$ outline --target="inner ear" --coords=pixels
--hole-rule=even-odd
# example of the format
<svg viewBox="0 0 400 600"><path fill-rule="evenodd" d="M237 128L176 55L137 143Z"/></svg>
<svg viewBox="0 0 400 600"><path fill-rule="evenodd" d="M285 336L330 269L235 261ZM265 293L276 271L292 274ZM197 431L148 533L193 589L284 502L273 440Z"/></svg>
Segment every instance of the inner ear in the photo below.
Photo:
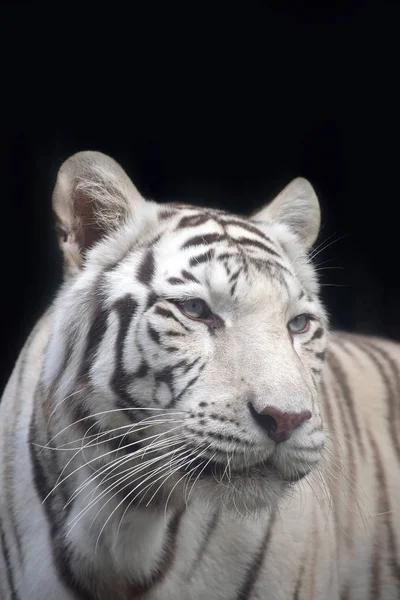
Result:
<svg viewBox="0 0 400 600"><path fill-rule="evenodd" d="M65 161L59 170L53 196L53 209L56 215L59 243L63 253L66 274L73 272L81 267L85 252L103 237L123 224L126 219L146 203L123 169L111 158L101 153L88 151L75 154Z"/></svg>
<svg viewBox="0 0 400 600"><path fill-rule="evenodd" d="M104 235L105 231L104 224L95 216L95 206L94 199L86 195L77 189L74 194L73 201L74 206L73 209L76 216L75 230L77 242L82 250L89 248Z"/></svg>

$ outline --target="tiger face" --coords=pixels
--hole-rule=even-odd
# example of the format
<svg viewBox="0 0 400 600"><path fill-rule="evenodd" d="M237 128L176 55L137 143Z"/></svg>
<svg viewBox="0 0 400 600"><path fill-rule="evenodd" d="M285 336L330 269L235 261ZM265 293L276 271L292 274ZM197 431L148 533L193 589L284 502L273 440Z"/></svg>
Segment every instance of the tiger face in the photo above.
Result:
<svg viewBox="0 0 400 600"><path fill-rule="evenodd" d="M319 461L325 443L318 401L319 385L326 344L327 318L319 300L316 276L306 254L318 234L319 204L309 183L296 179L269 205L249 220L219 210L146 202L114 161L97 153L81 153L69 159L60 172L54 196L54 204L66 267L66 283L54 306L56 324L49 344L44 378L47 386L64 404L70 430L80 428L86 460L90 455L95 474L112 470L122 499L130 503L183 503L199 499L247 510L275 506L285 489L308 473Z"/></svg>

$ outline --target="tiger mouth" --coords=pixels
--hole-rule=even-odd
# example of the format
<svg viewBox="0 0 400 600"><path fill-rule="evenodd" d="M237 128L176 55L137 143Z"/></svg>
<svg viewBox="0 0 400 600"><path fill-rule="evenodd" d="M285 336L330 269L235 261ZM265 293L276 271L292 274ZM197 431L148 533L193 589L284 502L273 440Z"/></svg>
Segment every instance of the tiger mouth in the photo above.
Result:
<svg viewBox="0 0 400 600"><path fill-rule="evenodd" d="M302 479L308 473L296 473L289 477L287 474L283 476L276 467L271 460L267 459L251 465L239 467L233 467L211 459L206 461L203 459L200 458L192 460L191 467L192 476L199 480L212 478L219 482L229 482L233 476L240 477L244 479L253 477L264 478L272 477L279 480L280 482L289 484L294 483Z"/></svg>

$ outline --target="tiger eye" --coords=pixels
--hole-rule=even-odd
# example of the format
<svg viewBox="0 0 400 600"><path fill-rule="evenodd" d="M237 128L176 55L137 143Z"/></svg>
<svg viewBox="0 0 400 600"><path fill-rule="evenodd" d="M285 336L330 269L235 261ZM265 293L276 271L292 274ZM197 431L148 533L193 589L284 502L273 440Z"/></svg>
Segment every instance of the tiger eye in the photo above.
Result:
<svg viewBox="0 0 400 600"><path fill-rule="evenodd" d="M297 334L304 333L308 330L310 322L308 315L304 314L300 314L289 321L288 325L288 329L293 333Z"/></svg>

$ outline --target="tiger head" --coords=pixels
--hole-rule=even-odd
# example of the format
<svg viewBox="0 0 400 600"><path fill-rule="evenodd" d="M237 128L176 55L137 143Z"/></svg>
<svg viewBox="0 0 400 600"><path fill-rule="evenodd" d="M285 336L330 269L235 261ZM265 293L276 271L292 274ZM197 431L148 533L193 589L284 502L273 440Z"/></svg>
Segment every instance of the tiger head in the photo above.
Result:
<svg viewBox="0 0 400 600"><path fill-rule="evenodd" d="M324 437L319 407L319 383L326 344L327 318L318 296L318 281L307 254L318 235L320 219L319 203L312 187L305 179L295 179L272 202L248 219L224 211L179 204L160 204L144 199L121 168L111 158L96 152L81 152L68 159L60 169L53 197L60 246L64 257L65 282L53 305L53 324L41 381L50 399L51 435L64 444L79 438L86 461L92 467L93 477L112 472L122 500L131 504L177 504L197 499L250 510L274 506L285 490L312 470L322 456Z"/></svg>

